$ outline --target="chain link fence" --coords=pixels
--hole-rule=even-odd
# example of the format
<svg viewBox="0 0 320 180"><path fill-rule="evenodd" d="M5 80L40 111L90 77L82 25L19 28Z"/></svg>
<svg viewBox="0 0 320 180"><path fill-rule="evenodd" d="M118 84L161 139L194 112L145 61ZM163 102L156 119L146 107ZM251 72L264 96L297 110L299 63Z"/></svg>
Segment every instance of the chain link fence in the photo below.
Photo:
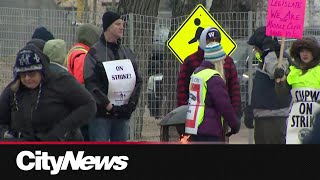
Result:
<svg viewBox="0 0 320 180"><path fill-rule="evenodd" d="M164 116L176 107L176 84L180 66L180 62L175 57L169 50L166 45L167 40L179 27L187 17L169 18L154 17L134 14L123 15L125 22L125 34L122 40L123 44L129 46L137 56L140 72L143 78L143 86L137 110L133 114L130 124L130 140L135 141L160 141L160 128L158 124ZM33 32L37 26L44 26L53 33L55 37L66 41L68 50L75 42L75 33L80 23L91 23L101 27L101 21L102 13L82 12L82 19L77 18L77 11L55 10L32 9L0 8L0 36L1 40L0 47L0 92L12 79L12 69L15 59L15 55L31 38ZM245 13L239 13L232 12L212 14L213 16L230 36L236 41L238 47L231 56L234 60L237 68L241 89L241 95L243 108L247 104L248 96L248 79L244 78L243 74L253 70L253 66L248 66L254 58L251 47L246 44L248 38L252 33L254 29L265 24L266 13L261 12L255 13L251 12ZM306 35L320 36L320 30L315 26L305 28ZM288 39L285 44L286 49L290 46L294 39Z"/></svg>

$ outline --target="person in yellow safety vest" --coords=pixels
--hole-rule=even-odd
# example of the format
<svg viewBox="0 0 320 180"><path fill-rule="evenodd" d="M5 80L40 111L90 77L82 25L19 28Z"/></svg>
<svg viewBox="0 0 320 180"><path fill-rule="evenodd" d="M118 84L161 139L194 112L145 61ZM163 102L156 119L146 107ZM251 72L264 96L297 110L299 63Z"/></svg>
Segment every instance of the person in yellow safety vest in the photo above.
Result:
<svg viewBox="0 0 320 180"><path fill-rule="evenodd" d="M294 60L295 65L291 65L289 74L286 76L283 69L279 68L275 69L275 78L280 79L280 80L276 85L277 94L281 97L285 94L291 93L293 99L289 116L287 123L287 127L286 144L301 144L310 133L312 129L316 113L320 110L318 102L320 98L319 94L320 92L320 67L319 62L320 60L319 45L317 41L314 37L304 37L304 38L296 40L292 45L290 49L290 54Z"/></svg>
<svg viewBox="0 0 320 180"><path fill-rule="evenodd" d="M84 71L83 73L85 58L87 53L92 45L97 41L98 41L99 37L102 32L102 29L101 29L96 26L92 24L84 24L80 25L76 32L76 36L77 42L69 51L66 56L64 63L64 67L66 67L67 68L69 73L75 77L78 82L84 86ZM81 131L83 135L85 141L89 141L88 129L88 125L87 124L81 127Z"/></svg>
<svg viewBox="0 0 320 180"><path fill-rule="evenodd" d="M76 32L76 36L77 42L69 51L66 56L64 63L64 67L68 68L68 72L74 76L80 84L84 84L83 71L85 57L91 46L99 39L99 35L101 34L102 30L96 26L88 23L89 24L84 24L80 25Z"/></svg>
<svg viewBox="0 0 320 180"><path fill-rule="evenodd" d="M224 136L230 136L239 132L240 126L240 122L237 118L231 103L230 98L226 89L225 78L223 67L223 60L227 57L219 42L211 42L205 47L204 54L204 60L198 68L192 74L189 87L189 101L188 103L189 107L185 124L185 133L190 135L190 141L203 142L209 141L212 142L224 142ZM225 121L232 130L228 133L223 132L223 121Z"/></svg>

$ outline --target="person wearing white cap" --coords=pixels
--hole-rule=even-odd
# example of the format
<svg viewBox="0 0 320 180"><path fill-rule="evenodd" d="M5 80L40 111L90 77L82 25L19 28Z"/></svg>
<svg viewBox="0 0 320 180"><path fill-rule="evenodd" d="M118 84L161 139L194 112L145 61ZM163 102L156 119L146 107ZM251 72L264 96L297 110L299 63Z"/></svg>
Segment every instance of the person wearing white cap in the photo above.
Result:
<svg viewBox="0 0 320 180"><path fill-rule="evenodd" d="M209 26L203 30L200 37L199 42L198 50L192 54L187 57L180 66L180 70L178 75L177 88L177 106L187 105L189 96L189 88L188 88L190 81L190 77L195 70L204 60L204 50L206 45L212 42L217 42L221 44L222 40L222 37L219 30L216 28ZM232 58L227 54L225 59L224 57L223 64L224 72L226 87L233 107L236 113L238 120L240 120L242 116L241 98L240 87L237 70L234 62ZM184 131L184 125L180 126L176 125L178 131ZM228 130L227 125L223 125L226 133ZM225 138L226 143L228 140L228 138Z"/></svg>
<svg viewBox="0 0 320 180"><path fill-rule="evenodd" d="M240 122L237 118L229 97L226 87L223 65L226 55L219 42L210 42L204 49L204 60L198 68L192 73L189 88L189 108L185 125L185 133L190 135L190 141L203 142L224 142L224 136L230 136L239 132L240 126ZM232 130L227 133L224 132L223 125L224 120Z"/></svg>

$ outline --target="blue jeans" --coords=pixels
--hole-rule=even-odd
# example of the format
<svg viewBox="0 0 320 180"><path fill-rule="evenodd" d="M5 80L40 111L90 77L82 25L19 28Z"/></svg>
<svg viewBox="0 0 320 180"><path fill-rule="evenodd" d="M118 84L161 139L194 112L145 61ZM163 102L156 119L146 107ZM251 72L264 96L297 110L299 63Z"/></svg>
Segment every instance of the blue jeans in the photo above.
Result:
<svg viewBox="0 0 320 180"><path fill-rule="evenodd" d="M88 127L89 133L89 137L90 141L126 141L128 140L129 126L129 120L118 119L114 119L98 117L89 122L89 129Z"/></svg>

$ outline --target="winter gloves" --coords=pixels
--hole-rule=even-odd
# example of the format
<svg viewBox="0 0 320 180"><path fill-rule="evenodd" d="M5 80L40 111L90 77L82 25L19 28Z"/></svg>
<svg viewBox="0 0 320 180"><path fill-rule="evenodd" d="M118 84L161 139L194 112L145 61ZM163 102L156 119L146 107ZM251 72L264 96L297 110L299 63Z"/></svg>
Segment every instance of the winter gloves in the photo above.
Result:
<svg viewBox="0 0 320 180"><path fill-rule="evenodd" d="M274 78L276 79L280 78L279 79L283 78L284 74L285 76L285 71L281 68L276 68L274 72Z"/></svg>
<svg viewBox="0 0 320 180"><path fill-rule="evenodd" d="M133 102L129 102L128 104L120 105L121 106L115 105L114 104L112 110L107 113L112 114L115 116L119 116L121 114L130 114L135 110L136 106Z"/></svg>
<svg viewBox="0 0 320 180"><path fill-rule="evenodd" d="M227 137L230 137L231 135L236 134L238 133L240 128L235 129L231 128L231 131L226 134Z"/></svg>
<svg viewBox="0 0 320 180"><path fill-rule="evenodd" d="M253 129L254 128L253 121L254 120L253 109L251 105L248 105L245 109L244 115L245 113L244 122L245 126L249 129Z"/></svg>

